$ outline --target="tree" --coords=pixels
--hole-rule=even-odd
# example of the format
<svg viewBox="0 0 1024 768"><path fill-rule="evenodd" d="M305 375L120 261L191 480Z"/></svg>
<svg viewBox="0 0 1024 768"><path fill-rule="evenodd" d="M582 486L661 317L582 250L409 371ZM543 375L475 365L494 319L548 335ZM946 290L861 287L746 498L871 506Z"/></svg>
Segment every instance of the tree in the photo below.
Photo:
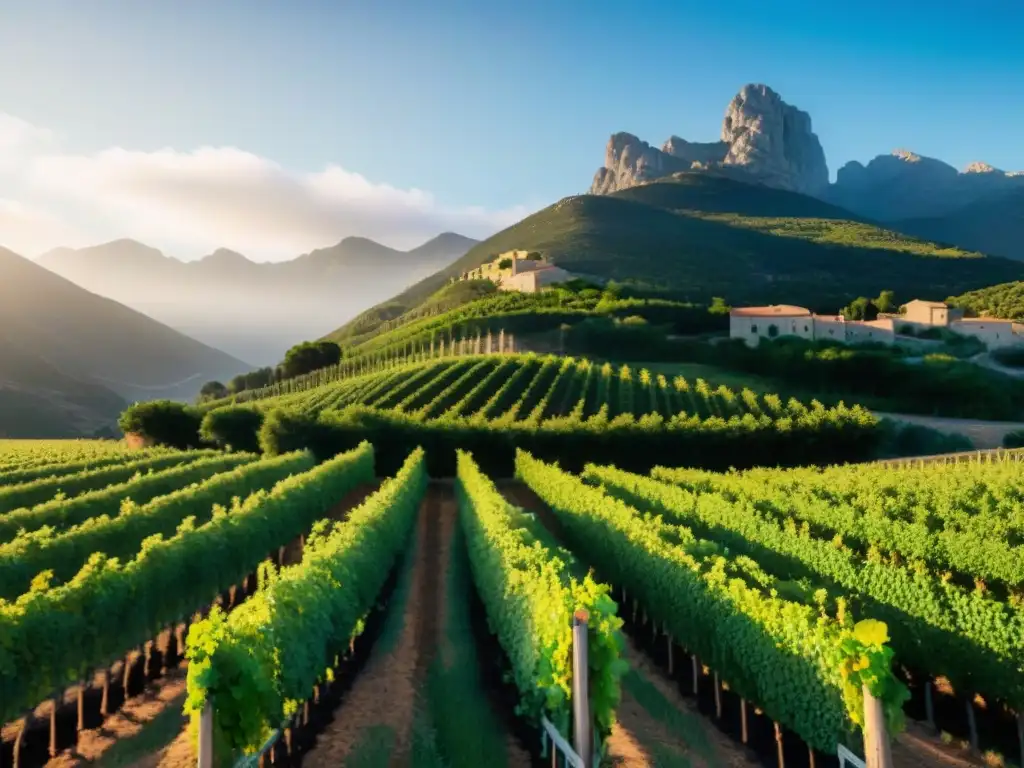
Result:
<svg viewBox="0 0 1024 768"><path fill-rule="evenodd" d="M873 301L865 297L859 297L841 310L841 313L846 320L851 321L871 321L877 319L879 313L879 309Z"/></svg>
<svg viewBox="0 0 1024 768"><path fill-rule="evenodd" d="M328 341L320 341L316 342L305 342L297 345L288 350L280 367L285 378L290 378L302 375L326 367L337 364L341 358L341 349L338 344Z"/></svg>
<svg viewBox="0 0 1024 768"><path fill-rule="evenodd" d="M277 377L275 370L270 367L265 367L254 370L245 375L245 388L252 390L267 386L273 383Z"/></svg>
<svg viewBox="0 0 1024 768"><path fill-rule="evenodd" d="M513 265L513 258L503 258L498 264L498 268L501 270L507 269L511 269Z"/></svg>
<svg viewBox="0 0 1024 768"><path fill-rule="evenodd" d="M729 314L730 308L726 303L724 298L720 297L712 297L712 302L708 309L709 313L718 315Z"/></svg>
<svg viewBox="0 0 1024 768"><path fill-rule="evenodd" d="M229 389L222 383L218 381L209 381L204 384L201 389L199 395L199 400L203 401L220 399L229 396Z"/></svg>
<svg viewBox="0 0 1024 768"><path fill-rule="evenodd" d="M898 311L898 306L895 300L895 293L891 290L882 290L878 298L873 301L879 313L893 313Z"/></svg>
<svg viewBox="0 0 1024 768"><path fill-rule="evenodd" d="M201 414L195 409L182 403L165 400L137 403L131 406L121 414L118 424L125 434L133 434L143 438L151 445L163 445L184 450L199 447L201 443L198 432L202 419Z"/></svg>

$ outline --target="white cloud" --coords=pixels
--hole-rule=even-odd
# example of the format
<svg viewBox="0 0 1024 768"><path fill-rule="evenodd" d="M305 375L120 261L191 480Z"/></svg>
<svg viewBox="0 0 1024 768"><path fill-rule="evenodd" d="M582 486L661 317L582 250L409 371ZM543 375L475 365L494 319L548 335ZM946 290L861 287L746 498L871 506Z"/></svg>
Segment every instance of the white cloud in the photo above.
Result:
<svg viewBox="0 0 1024 768"><path fill-rule="evenodd" d="M445 230L483 238L523 217L528 212L522 207L499 211L442 205L428 192L376 183L333 164L316 173L297 173L256 155L231 147L204 147L188 152L167 149L144 153L115 147L91 154L60 153L48 149L53 136L17 119L0 115L0 182L5 172L21 183L24 194L48 208L71 211L90 224L97 241L128 236L161 247L170 242L199 253L224 245L258 258L286 258L333 243L350 234L369 237L396 247L412 247ZM36 250L53 246L52 237L41 237ZM0 223L0 243L10 241Z"/></svg>
<svg viewBox="0 0 1024 768"><path fill-rule="evenodd" d="M41 243L45 249L59 242L74 246L81 244L79 234L75 232L51 213L43 209L15 200L0 198L0 246L24 255L34 255Z"/></svg>

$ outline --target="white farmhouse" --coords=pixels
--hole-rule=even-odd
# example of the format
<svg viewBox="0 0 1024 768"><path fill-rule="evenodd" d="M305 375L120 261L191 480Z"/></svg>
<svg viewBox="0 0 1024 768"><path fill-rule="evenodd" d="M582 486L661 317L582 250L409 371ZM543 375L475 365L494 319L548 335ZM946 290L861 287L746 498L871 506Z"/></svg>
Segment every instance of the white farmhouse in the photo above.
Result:
<svg viewBox="0 0 1024 768"><path fill-rule="evenodd" d="M813 314L809 309L791 305L772 305L770 306L733 308L730 312L730 337L743 339L748 346L756 346L762 338L776 338L782 336L794 336L809 340L829 340L846 343L879 342L892 345L896 336L892 319L881 319L873 321L849 321L841 316L825 316Z"/></svg>
<svg viewBox="0 0 1024 768"><path fill-rule="evenodd" d="M778 305L734 308L730 312L730 338L743 338L748 346L756 346L762 338L775 338L781 336L795 336L810 340L831 340L846 343L878 342L893 345L897 335L910 329L918 331L934 328L944 328L955 333L976 338L985 343L990 349L1024 343L1024 326L1009 320L989 318L963 318L963 311L941 302L914 300L905 304L903 314L897 315L885 314L873 321L848 321L840 315L834 316L815 315L805 308L791 305Z"/></svg>
<svg viewBox="0 0 1024 768"><path fill-rule="evenodd" d="M1023 342L1020 325L1009 320L994 318L965 318L962 309L950 307L943 302L934 302L915 299L905 305L903 313L897 320L899 328L907 326L917 331L933 328L944 328L955 333L976 338L984 343L991 349L1018 344Z"/></svg>

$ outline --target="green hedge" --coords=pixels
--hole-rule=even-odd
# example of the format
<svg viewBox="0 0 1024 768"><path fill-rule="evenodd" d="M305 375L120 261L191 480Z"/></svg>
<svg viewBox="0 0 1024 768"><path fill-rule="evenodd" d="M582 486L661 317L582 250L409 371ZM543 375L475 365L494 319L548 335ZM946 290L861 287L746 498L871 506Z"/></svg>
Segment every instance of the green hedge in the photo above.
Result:
<svg viewBox="0 0 1024 768"><path fill-rule="evenodd" d="M368 440L374 444L380 473L392 473L402 465L410 446L421 445L427 452L427 469L433 477L453 477L456 473L456 449L470 451L484 472L495 477L512 477L517 447L543 459L559 461L570 470L581 470L586 462L605 463L644 473L657 464L670 463L716 469L837 463L872 458L882 436L877 420L863 409L807 410L805 414L773 419L748 415L728 419L687 417L664 420L660 417L622 418L609 422L594 419L584 422L564 420L532 426L519 422L499 426L460 419L424 421L407 414L354 407L313 417L292 411L272 411L265 419L260 434L261 450L272 455L306 448L322 459Z"/></svg>
<svg viewBox="0 0 1024 768"><path fill-rule="evenodd" d="M202 441L224 449L247 452L255 452L259 450L258 433L263 421L263 414L254 407L246 405L229 405L212 410L206 413L199 428L199 437Z"/></svg>
<svg viewBox="0 0 1024 768"><path fill-rule="evenodd" d="M181 449L198 448L203 444L198 435L203 418L201 412L195 408L182 403L168 400L160 400L136 403L124 411L118 421L119 427L127 434L135 434L153 443Z"/></svg>

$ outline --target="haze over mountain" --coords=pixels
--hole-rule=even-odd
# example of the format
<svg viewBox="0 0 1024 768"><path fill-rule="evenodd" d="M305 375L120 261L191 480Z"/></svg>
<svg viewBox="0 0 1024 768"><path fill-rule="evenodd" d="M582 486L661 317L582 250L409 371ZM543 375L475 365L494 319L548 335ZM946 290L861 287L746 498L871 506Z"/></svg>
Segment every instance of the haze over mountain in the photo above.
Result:
<svg viewBox="0 0 1024 768"><path fill-rule="evenodd" d="M0 247L0 435L69 435L87 433L103 426L112 426L126 400L160 398L191 399L207 379L225 379L250 369L246 364L114 301L96 295L6 249Z"/></svg>
<svg viewBox="0 0 1024 768"><path fill-rule="evenodd" d="M282 262L255 262L232 250L220 249L196 261L184 262L134 240L120 240L83 249L57 248L38 257L37 263L90 291L117 300L172 327L256 365L275 365L292 344L320 336L360 311L444 267L467 252L477 241L454 233L444 233L411 250L402 252L365 238L349 237L334 245Z"/></svg>
<svg viewBox="0 0 1024 768"><path fill-rule="evenodd" d="M824 150L812 127L811 116L786 102L767 85L746 84L727 106L719 142L691 142L672 135L659 150L629 133L613 133L607 144L604 164L596 173L589 191L593 194L607 194L687 171L701 171L820 197L865 218L888 223L912 234L1006 257L1024 258L1024 178L1024 171L1006 172L980 161L969 164L962 172L943 162L901 148L863 164L853 160L839 169L836 182L830 185Z"/></svg>

